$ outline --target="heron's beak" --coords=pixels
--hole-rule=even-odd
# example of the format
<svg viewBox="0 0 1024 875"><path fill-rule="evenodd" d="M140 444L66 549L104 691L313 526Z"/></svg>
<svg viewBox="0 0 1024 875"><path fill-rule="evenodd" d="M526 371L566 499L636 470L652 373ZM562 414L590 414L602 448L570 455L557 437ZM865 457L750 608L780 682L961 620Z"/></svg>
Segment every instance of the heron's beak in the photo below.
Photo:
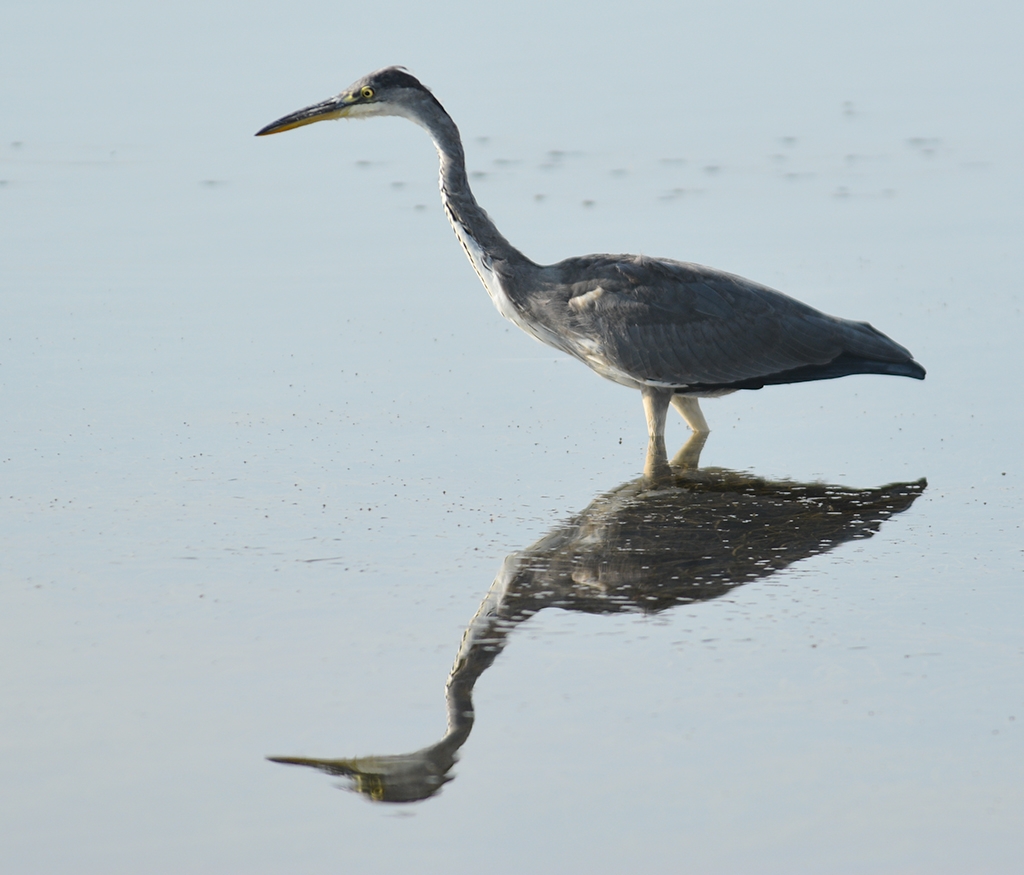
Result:
<svg viewBox="0 0 1024 875"><path fill-rule="evenodd" d="M342 118L348 114L352 104L358 99L352 94L343 93L316 104L304 108L283 117L267 125L257 132L255 136L264 136L285 131L324 120Z"/></svg>

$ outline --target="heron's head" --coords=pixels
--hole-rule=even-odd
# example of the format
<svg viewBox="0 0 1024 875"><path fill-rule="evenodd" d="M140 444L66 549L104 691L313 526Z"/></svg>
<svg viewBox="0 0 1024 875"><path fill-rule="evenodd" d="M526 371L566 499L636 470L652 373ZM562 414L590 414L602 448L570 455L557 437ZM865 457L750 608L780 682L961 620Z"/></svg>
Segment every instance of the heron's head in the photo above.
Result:
<svg viewBox="0 0 1024 875"><path fill-rule="evenodd" d="M428 89L413 76L400 67L389 67L367 75L336 96L289 114L269 124L257 132L256 136L274 134L328 119L353 118L394 115L407 117L420 124L428 111L440 109L440 105Z"/></svg>

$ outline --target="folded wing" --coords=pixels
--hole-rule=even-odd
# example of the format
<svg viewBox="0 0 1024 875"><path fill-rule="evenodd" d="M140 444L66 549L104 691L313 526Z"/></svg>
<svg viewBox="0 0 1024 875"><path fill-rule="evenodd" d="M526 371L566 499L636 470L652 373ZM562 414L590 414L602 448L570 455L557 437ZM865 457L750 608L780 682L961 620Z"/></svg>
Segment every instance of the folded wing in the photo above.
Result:
<svg viewBox="0 0 1024 875"><path fill-rule="evenodd" d="M751 388L772 384L833 378L855 373L883 373L923 378L924 372L908 351L868 324L831 317L769 288L733 275L692 264L627 256L594 256L562 263L568 275L590 275L573 286L567 303L568 331L581 341L589 359L600 354L608 366L641 381L697 391Z"/></svg>

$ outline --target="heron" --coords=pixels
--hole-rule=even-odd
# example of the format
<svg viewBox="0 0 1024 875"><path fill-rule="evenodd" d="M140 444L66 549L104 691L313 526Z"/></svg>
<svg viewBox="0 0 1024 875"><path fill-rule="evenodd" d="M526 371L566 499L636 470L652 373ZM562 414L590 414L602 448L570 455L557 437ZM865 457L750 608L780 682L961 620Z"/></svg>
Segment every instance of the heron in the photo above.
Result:
<svg viewBox="0 0 1024 875"><path fill-rule="evenodd" d="M325 120L393 116L404 117L427 130L439 155L441 201L447 217L472 266L499 312L534 338L569 354L613 382L641 390L650 445L659 444L663 456L667 408L674 406L697 437L710 431L697 399L772 385L829 379L856 374L884 374L924 379L926 372L909 351L867 323L833 317L766 286L723 271L696 264L639 255L592 254L541 266L510 244L477 202L470 188L459 129L433 93L403 67L390 67L368 74L337 95L293 112L263 127L255 136L267 136Z"/></svg>

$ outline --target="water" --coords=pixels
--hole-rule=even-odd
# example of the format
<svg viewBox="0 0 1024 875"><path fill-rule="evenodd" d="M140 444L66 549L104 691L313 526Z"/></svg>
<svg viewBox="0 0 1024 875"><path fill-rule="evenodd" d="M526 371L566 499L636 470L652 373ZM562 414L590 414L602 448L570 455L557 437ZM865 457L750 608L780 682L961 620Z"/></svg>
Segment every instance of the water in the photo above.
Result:
<svg viewBox="0 0 1024 875"><path fill-rule="evenodd" d="M109 2L87 8L11 4L0 66L4 121L0 142L0 403L1 757L0 858L5 872L448 870L623 872L642 857L648 870L755 871L1013 871L1021 851L1022 695L1021 376L1021 75L1015 42L1022 14L1010 5L834 9L735 5L597 7L583 19L568 3L500 10L299 4L268 12L186 5L160 11ZM757 484L772 508L827 485L832 497L900 482L911 500L890 505L806 552L793 522L772 521L748 549L757 572L670 549L665 563L726 584L705 599L643 572L643 547L609 585L598 560L639 506L638 535L714 527L691 502L710 493L689 485L656 514L634 492L647 440L638 396L531 341L497 316L455 242L437 203L435 157L423 133L400 119L318 126L259 141L255 129L387 63L404 63L431 85L462 128L476 194L512 242L541 262L593 251L633 251L703 262L768 283L831 313L869 321L909 347L930 372L925 382L864 377L738 394L703 405L713 432L701 458L711 480ZM445 735L445 682L460 650L474 656L473 715L447 783L425 801L398 805L335 789L348 780L266 761L267 756L343 761L423 750ZM578 589L552 595L543 575L565 564ZM519 593L545 606L525 615L508 598ZM741 532L768 513L761 504L740 514ZM675 416L667 440L678 447L687 433Z"/></svg>

